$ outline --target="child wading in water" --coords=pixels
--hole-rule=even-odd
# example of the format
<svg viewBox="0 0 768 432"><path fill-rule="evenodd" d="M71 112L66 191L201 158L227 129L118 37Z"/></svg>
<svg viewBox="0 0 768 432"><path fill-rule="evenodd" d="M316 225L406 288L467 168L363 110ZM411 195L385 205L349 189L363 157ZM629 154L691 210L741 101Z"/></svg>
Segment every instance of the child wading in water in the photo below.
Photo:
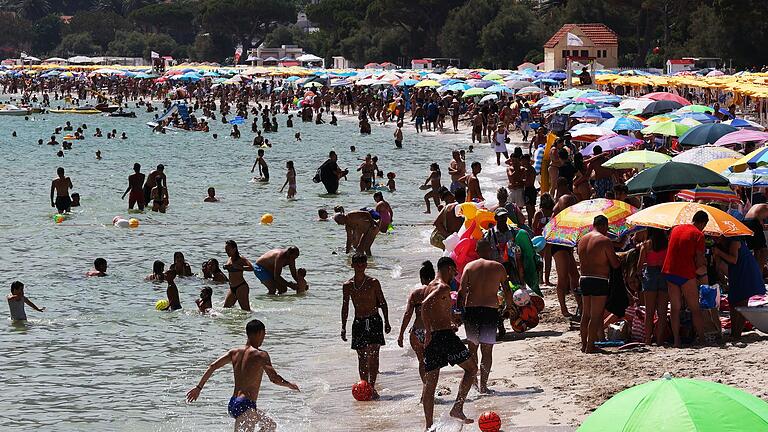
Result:
<svg viewBox="0 0 768 432"><path fill-rule="evenodd" d="M39 312L43 312L45 308L40 308L36 305L24 295L24 285L21 281L16 281L11 284L11 294L7 296L7 299L9 306L11 318L14 321L26 321L27 317L25 311L24 304L28 305Z"/></svg>
<svg viewBox="0 0 768 432"><path fill-rule="evenodd" d="M287 170L286 175L286 180L283 186L281 187L280 192L282 192L286 185L288 185L287 199L291 199L295 198L296 192L296 174L293 161L287 161L286 166Z"/></svg>

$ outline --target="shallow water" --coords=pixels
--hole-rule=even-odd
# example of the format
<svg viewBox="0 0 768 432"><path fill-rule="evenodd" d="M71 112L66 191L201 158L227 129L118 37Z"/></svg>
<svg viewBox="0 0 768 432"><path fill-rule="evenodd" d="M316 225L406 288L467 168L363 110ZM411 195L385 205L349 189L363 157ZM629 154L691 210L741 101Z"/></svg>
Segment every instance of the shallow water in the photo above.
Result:
<svg viewBox="0 0 768 432"><path fill-rule="evenodd" d="M463 135L416 136L407 124L404 150L394 149L391 127L374 127L372 136L359 136L354 121L342 118L338 127L297 122L294 129L285 128L285 116L279 116L280 132L266 135L276 146L266 151L272 180L269 184L252 183L250 169L256 154L249 124L243 125L241 140L226 139L230 128L219 121L211 125L219 140L203 133L154 134L144 124L151 116L140 112L137 119L57 114L37 115L32 122L16 117L0 117L0 169L7 182L0 207L1 251L5 290L16 278L26 284L26 296L47 309L43 314L27 308L30 321L21 327L8 321L0 335L0 373L5 403L0 413L1 429L74 430L232 430L226 407L232 388L231 368L223 368L210 380L197 403L185 404L185 392L195 385L209 363L231 347L244 343L244 323L255 317L265 322L268 331L265 345L278 372L301 387L301 394L264 382L258 405L276 419L282 431L331 430L418 430L424 422L418 402L421 388L414 353L395 344L407 292L418 283L416 272L423 256L435 259L440 255L427 243L432 217L423 214L422 184L432 161L440 163L446 185L450 149L467 142ZM377 237L368 273L382 281L393 329L382 352L380 386L383 403L358 403L351 398L350 385L357 380L356 354L339 338L341 283L350 277L349 258L343 254L344 230L334 223L316 223L316 209L344 205L348 210L373 205L371 193L360 193L354 169L368 151L379 156L379 168L397 173L398 192L384 194L395 210L394 233ZM182 251L196 274L208 258L226 261L223 247L225 239L236 239L243 255L253 260L271 248L297 244L302 251L297 265L308 268L309 295L272 298L252 274L248 275L253 313L217 308L212 316L197 315L194 300L205 283L197 277L177 279L184 309L171 313L154 311L154 301L165 296L165 286L142 281L156 258L170 264L174 251ZM110 222L115 215L127 216L127 202L120 199L134 162L140 162L145 173L160 162L166 166L170 197L168 213L136 214L142 225L136 229L115 229ZM47 194L57 166L65 167L83 203L62 225L54 224ZM352 171L339 196L327 197L322 186L310 182L316 168L334 147L339 153L339 164ZM35 143L42 137L46 143L55 126L87 123L86 140L76 142L64 158L57 158L53 148ZM278 191L284 180L284 161L294 159L298 176L298 199L290 202ZM95 256L109 260L108 278L84 278ZM127 141L92 137L95 128L128 132ZM202 203L208 186L215 187L221 203ZM227 285L213 285L215 306L222 304ZM449 410L450 395L438 399L436 417ZM259 225L260 216L268 211L276 217L272 226ZM292 137L299 129L304 140L298 144ZM95 150L100 149L104 160L95 161ZM348 146L357 145L357 153L351 154Z"/></svg>

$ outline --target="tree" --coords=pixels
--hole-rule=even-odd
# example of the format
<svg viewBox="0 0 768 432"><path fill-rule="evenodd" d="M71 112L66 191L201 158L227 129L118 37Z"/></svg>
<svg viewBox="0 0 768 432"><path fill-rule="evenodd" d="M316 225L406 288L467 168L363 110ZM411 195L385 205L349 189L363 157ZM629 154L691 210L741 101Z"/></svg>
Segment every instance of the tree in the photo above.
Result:
<svg viewBox="0 0 768 432"><path fill-rule="evenodd" d="M470 0L463 6L451 11L439 36L438 41L443 55L447 57L455 57L461 59L463 65L473 65L478 64L483 54L478 48L478 36L483 29L498 13L501 2L500 0Z"/></svg>
<svg viewBox="0 0 768 432"><path fill-rule="evenodd" d="M146 47L146 34L134 31L117 31L115 37L115 39L109 43L108 48L109 54L117 56L134 57L141 57Z"/></svg>
<svg viewBox="0 0 768 432"><path fill-rule="evenodd" d="M9 57L17 57L20 51L27 49L31 38L30 30L31 24L26 20L11 13L6 13L0 12L0 54Z"/></svg>
<svg viewBox="0 0 768 432"><path fill-rule="evenodd" d="M160 32L170 34L178 43L193 43L198 27L195 23L198 14L197 7L197 3L193 2L184 1L178 2L148 5L133 11L129 15L129 19L145 31Z"/></svg>
<svg viewBox="0 0 768 432"><path fill-rule="evenodd" d="M74 33L64 36L56 51L60 55L65 57L75 55L88 55L97 54L102 48L94 42L90 34L86 32Z"/></svg>
<svg viewBox="0 0 768 432"><path fill-rule="evenodd" d="M536 27L536 20L530 8L518 3L506 3L499 11L495 18L485 26L479 35L479 41L482 48L482 62L486 67L503 68L513 68L524 60L525 56L534 48L541 49L543 40Z"/></svg>
<svg viewBox="0 0 768 432"><path fill-rule="evenodd" d="M32 51L37 54L47 53L53 50L61 41L62 26L60 18L53 14L44 17L36 21L32 27Z"/></svg>
<svg viewBox="0 0 768 432"><path fill-rule="evenodd" d="M200 18L203 28L211 34L216 34L230 38L232 45L241 44L246 50L252 46L259 46L264 40L267 34L274 30L277 25L290 23L296 21L296 9L292 1L286 0L208 0L201 5Z"/></svg>
<svg viewBox="0 0 768 432"><path fill-rule="evenodd" d="M68 26L69 31L73 32L90 34L92 41L101 47L102 50L106 50L110 42L115 39L116 32L120 30L128 30L130 26L127 20L114 12L92 11L94 12L84 12L74 15Z"/></svg>
<svg viewBox="0 0 768 432"><path fill-rule="evenodd" d="M150 58L150 51L167 54L172 54L177 48L178 44L170 35L162 33L152 33L146 34L145 43L145 48L142 54L146 58Z"/></svg>

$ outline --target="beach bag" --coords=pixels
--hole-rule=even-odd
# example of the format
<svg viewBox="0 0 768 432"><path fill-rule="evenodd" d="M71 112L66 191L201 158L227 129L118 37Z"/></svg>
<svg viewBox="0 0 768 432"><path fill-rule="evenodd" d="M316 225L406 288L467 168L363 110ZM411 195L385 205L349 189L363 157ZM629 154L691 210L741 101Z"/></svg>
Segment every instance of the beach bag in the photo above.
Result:
<svg viewBox="0 0 768 432"><path fill-rule="evenodd" d="M699 301L701 309L710 309L717 308L718 304L717 300L719 293L718 286L714 285L713 286L707 285L699 285Z"/></svg>
<svg viewBox="0 0 768 432"><path fill-rule="evenodd" d="M316 183L320 183L321 181L321 168L318 168L315 175L312 179L313 182Z"/></svg>

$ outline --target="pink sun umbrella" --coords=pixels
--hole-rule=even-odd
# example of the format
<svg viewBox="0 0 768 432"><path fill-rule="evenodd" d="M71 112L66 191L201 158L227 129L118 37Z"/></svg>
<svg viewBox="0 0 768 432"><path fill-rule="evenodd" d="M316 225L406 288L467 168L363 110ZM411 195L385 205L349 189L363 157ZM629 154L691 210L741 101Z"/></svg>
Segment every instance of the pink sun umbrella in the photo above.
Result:
<svg viewBox="0 0 768 432"><path fill-rule="evenodd" d="M651 99L657 101L663 100L674 101L686 106L692 104L688 100L678 95L672 93L666 92L655 92L651 93L641 96L646 99Z"/></svg>

